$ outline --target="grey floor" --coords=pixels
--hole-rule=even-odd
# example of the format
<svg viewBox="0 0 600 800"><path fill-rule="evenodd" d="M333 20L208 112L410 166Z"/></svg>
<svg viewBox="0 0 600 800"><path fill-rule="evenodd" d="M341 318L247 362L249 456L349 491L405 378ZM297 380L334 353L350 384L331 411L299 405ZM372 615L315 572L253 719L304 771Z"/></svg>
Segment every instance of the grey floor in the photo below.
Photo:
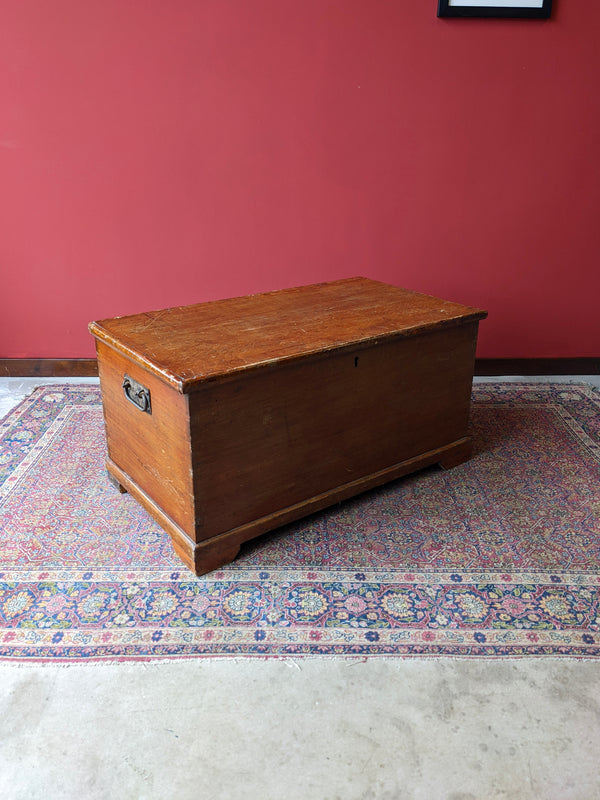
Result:
<svg viewBox="0 0 600 800"><path fill-rule="evenodd" d="M347 661L342 659L266 660L227 659L166 663L63 667L0 665L0 799L106 798L233 800L369 800L496 800L600 800L600 663L558 659L514 659L471 661L436 659ZM0 417L42 380L0 379ZM600 376L535 379L600 384Z"/></svg>

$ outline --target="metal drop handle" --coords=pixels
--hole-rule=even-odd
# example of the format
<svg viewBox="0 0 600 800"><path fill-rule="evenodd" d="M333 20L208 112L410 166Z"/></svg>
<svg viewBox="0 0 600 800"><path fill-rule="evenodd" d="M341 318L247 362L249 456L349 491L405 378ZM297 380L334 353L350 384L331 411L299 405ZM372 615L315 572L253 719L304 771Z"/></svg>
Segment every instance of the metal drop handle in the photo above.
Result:
<svg viewBox="0 0 600 800"><path fill-rule="evenodd" d="M151 403L150 390L139 383L126 374L123 379L122 386L124 390L126 398L134 405L143 412L151 414Z"/></svg>

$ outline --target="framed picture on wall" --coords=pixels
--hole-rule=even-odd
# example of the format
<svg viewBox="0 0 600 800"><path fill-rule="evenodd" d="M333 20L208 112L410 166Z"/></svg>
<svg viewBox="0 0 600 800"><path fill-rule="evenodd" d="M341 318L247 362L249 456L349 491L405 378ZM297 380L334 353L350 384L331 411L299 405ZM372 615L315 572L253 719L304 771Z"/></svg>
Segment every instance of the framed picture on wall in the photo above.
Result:
<svg viewBox="0 0 600 800"><path fill-rule="evenodd" d="M438 0L438 17L494 17L517 18L549 18L551 13L552 0Z"/></svg>

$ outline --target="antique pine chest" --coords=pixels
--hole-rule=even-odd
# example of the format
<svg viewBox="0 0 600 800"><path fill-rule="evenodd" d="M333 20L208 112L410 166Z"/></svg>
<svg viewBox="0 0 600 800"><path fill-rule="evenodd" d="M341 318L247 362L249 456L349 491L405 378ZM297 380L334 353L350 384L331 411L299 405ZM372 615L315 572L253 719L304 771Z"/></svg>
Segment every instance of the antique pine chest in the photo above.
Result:
<svg viewBox="0 0 600 800"><path fill-rule="evenodd" d="M199 576L233 560L244 541L334 503L428 465L453 466L469 458L471 446L467 431L478 322L486 312L361 277L103 320L88 326L96 341L108 450L107 470L122 491L130 492L171 536L176 553Z"/></svg>

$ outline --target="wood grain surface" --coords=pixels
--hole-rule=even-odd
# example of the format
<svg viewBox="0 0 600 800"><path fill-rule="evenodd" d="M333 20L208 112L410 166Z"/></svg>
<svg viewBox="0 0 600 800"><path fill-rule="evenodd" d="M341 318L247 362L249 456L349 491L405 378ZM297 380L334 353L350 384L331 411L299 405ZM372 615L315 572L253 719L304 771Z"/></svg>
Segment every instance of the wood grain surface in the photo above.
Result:
<svg viewBox="0 0 600 800"><path fill-rule="evenodd" d="M107 469L120 487L129 491L171 535L175 551L199 575L232 560L245 540L427 465L439 463L448 469L469 457L471 445L467 430L478 323L486 312L362 279L349 280L111 320L89 325L96 338L108 448ZM148 394L151 403L136 407L123 389L134 381Z"/></svg>
<svg viewBox="0 0 600 800"><path fill-rule="evenodd" d="M89 327L93 334L185 393L201 382L264 366L298 359L352 345L367 344L389 338L407 337L485 317L484 311L364 278L352 278L343 280L250 296L174 308L93 322Z"/></svg>

